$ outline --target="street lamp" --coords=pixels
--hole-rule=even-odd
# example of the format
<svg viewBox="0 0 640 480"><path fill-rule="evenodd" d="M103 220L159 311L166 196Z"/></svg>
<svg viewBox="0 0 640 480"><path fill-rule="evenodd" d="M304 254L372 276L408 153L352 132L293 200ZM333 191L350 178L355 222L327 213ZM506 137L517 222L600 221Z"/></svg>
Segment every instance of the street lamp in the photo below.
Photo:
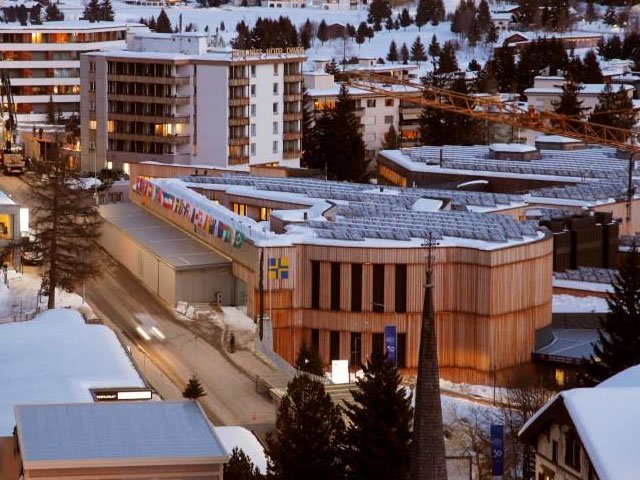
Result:
<svg viewBox="0 0 640 480"><path fill-rule="evenodd" d="M94 200L96 205L100 204L99 203L98 199L97 184L97 154L95 146L90 144L89 151L93 153L94 165Z"/></svg>

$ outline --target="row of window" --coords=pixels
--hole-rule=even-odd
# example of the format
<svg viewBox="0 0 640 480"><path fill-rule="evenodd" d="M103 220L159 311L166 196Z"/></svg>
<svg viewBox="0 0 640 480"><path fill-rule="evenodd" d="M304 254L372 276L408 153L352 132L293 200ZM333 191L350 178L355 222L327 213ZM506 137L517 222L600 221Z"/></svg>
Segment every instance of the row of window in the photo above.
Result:
<svg viewBox="0 0 640 480"><path fill-rule="evenodd" d="M358 332L349 332L350 340L349 361L351 366L359 367L363 363L362 354L362 333ZM336 360L344 358L344 352L340 352L340 331L329 331L329 361ZM396 344L396 359L398 368L406 368L406 333L398 333ZM372 352L384 353L384 333L372 333ZM311 347L320 352L320 331L317 329L311 329Z"/></svg>
<svg viewBox="0 0 640 480"><path fill-rule="evenodd" d="M407 264L390 265L374 264L372 284L365 287L372 289L372 302L371 309L375 312L383 312L385 308L385 269L395 268L395 298L393 311L397 313L405 313L407 300L406 294L407 286ZM330 309L336 311L345 309L341 303L341 292L346 286L341 273L341 264L333 261L330 266L330 282L321 282L320 267L320 261L311 261L311 308L320 309L321 288L330 288ZM363 288L363 264L349 264L351 270L350 291L351 295L350 310L354 312L359 312L363 310L362 298Z"/></svg>
<svg viewBox="0 0 640 480"><path fill-rule="evenodd" d="M249 216L249 207L247 204L233 203L232 205L232 209L236 214L244 216ZM273 208L261 207L258 210L258 216L257 220L264 221L269 220Z"/></svg>

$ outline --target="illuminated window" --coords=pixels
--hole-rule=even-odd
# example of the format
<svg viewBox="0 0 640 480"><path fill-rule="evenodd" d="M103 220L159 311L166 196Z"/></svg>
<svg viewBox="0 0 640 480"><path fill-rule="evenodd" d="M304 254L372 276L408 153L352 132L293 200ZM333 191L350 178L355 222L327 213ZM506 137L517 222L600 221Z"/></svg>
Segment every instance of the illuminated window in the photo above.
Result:
<svg viewBox="0 0 640 480"><path fill-rule="evenodd" d="M32 32L31 35L31 43L42 43L42 33L38 32Z"/></svg>
<svg viewBox="0 0 640 480"><path fill-rule="evenodd" d="M248 211L248 206L245 204L233 203L233 209L234 213L235 213L242 216L246 216Z"/></svg>
<svg viewBox="0 0 640 480"><path fill-rule="evenodd" d="M113 133L115 130L114 123L115 122L110 120L109 122L108 120L108 133Z"/></svg>
<svg viewBox="0 0 640 480"><path fill-rule="evenodd" d="M560 369L555 369L555 381L557 386L562 387L564 386L565 380L565 374L564 370Z"/></svg>
<svg viewBox="0 0 640 480"><path fill-rule="evenodd" d="M270 217L272 210L271 208L263 207L261 207L260 210L260 215L259 219L262 221L266 221L270 219Z"/></svg>
<svg viewBox="0 0 640 480"><path fill-rule="evenodd" d="M95 120L90 120L90 129L92 130L96 130L97 128L97 121Z"/></svg>

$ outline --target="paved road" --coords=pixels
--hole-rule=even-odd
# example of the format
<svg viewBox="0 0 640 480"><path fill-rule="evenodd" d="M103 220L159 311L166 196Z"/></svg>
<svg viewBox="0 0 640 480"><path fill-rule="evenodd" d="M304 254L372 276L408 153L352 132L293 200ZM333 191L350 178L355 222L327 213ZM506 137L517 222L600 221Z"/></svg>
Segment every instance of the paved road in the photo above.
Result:
<svg viewBox="0 0 640 480"><path fill-rule="evenodd" d="M273 424L275 418L274 406L271 401L256 391L253 381L224 357L221 352L178 323L170 312L123 267L109 259L103 275L99 279L86 283L87 302L115 325L115 329L123 333L144 349L148 356L179 389L184 388L187 380L193 373L197 374L207 394L200 402L216 424L231 425ZM136 334L135 313L145 313L151 315L167 339L163 342L146 342Z"/></svg>

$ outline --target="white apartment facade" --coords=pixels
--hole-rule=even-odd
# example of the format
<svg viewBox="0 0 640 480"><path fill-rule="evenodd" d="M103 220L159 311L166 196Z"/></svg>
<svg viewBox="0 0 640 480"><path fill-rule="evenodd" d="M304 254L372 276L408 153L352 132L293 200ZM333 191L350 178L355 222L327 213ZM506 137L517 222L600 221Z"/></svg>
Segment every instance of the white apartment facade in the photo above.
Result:
<svg viewBox="0 0 640 480"><path fill-rule="evenodd" d="M41 25L0 24L0 69L8 73L12 84L19 125L44 123L46 119L47 104L52 100L62 116L67 117L80 110L80 54L110 48L122 48L125 44L126 32L132 28L146 28L141 26L112 22L62 21L60 22L46 22Z"/></svg>
<svg viewBox="0 0 640 480"><path fill-rule="evenodd" d="M127 169L127 164L144 161L157 161L163 163L240 168L245 170L249 165L264 164L298 167L301 153L302 93L302 63L306 58L302 49L274 49L267 51L212 51L209 36L198 34L144 34L129 35L126 50L96 52L83 56L81 70L83 81L81 90L83 118L89 119L81 128L82 162L85 168L108 166Z"/></svg>

